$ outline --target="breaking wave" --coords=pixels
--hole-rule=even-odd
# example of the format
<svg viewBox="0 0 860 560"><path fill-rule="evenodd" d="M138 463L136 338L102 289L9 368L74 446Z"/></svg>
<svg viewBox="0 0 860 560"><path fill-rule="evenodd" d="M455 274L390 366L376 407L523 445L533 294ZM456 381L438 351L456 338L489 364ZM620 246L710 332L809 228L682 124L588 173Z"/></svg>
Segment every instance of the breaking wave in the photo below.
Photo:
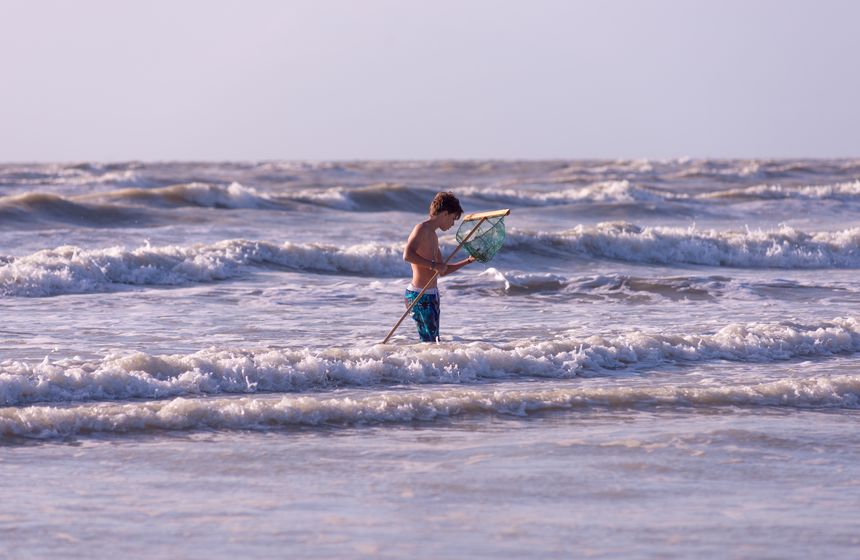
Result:
<svg viewBox="0 0 860 560"><path fill-rule="evenodd" d="M807 356L823 356L860 351L860 322L852 316L814 324L782 323L729 324L712 334L662 334L635 332L613 337L593 336L583 339L564 336L544 342L526 341L497 346L485 343L357 347L322 350L222 350L211 348L188 355L155 356L139 352L125 356L110 355L95 363L72 358L33 364L17 361L0 362L0 403L9 406L47 401L62 402L111 399L154 398L223 393L288 392L355 386L365 387L435 383L467 384L490 379L544 378L561 379L582 376L602 376L628 367L651 367L667 363L724 360L747 362L767 362Z"/></svg>
<svg viewBox="0 0 860 560"><path fill-rule="evenodd" d="M525 416L531 413L600 408L689 407L724 407L859 408L860 404L860 375L839 375L726 386L683 386L605 387L583 386L546 389L506 390L453 388L418 392L407 391L383 392L359 397L303 396L188 399L125 404L89 404L58 408L45 406L0 409L0 435L3 439L18 438L52 439L99 433L114 434L206 429L225 430L269 430L275 427L423 422L466 415L506 415Z"/></svg>
<svg viewBox="0 0 860 560"><path fill-rule="evenodd" d="M511 232L506 241L506 249L544 254L571 254L633 262L659 264L687 264L752 268L860 268L860 227L831 232L825 231L808 233L786 226L773 230L722 231L672 227L643 227L623 222L612 222L589 226L580 225L571 230L557 233Z"/></svg>
<svg viewBox="0 0 860 560"><path fill-rule="evenodd" d="M319 244L274 243L242 240L228 240L209 245L152 247L148 245L133 250L118 246L104 249L83 249L73 246L65 246L17 258L7 257L0 259L0 294L8 296L40 297L62 294L99 292L108 290L116 284L166 286L228 279L246 273L248 265L271 265L315 272L357 274L380 276L405 276L409 269L402 259L402 248L371 243L342 247Z"/></svg>
<svg viewBox="0 0 860 560"><path fill-rule="evenodd" d="M130 249L120 246L101 249L84 249L70 245L41 251L22 257L0 256L0 295L35 297L110 290L112 285L175 285L228 279L247 273L247 266L277 266L312 272L358 274L379 277L405 277L410 270L402 258L400 244L367 243L344 247L319 244L272 243L263 241L228 240L208 245L144 247ZM571 230L553 233L512 231L507 238L505 250L567 258L571 255L652 264L681 264L757 268L860 268L860 227L831 232L807 233L784 226L774 231L745 231L737 232L701 231L694 228L642 227L626 223L602 223L595 226L578 226ZM533 273L527 276L511 276L504 279L506 289L526 290L563 287L565 279L551 275ZM452 249L446 245L443 249L447 254Z"/></svg>

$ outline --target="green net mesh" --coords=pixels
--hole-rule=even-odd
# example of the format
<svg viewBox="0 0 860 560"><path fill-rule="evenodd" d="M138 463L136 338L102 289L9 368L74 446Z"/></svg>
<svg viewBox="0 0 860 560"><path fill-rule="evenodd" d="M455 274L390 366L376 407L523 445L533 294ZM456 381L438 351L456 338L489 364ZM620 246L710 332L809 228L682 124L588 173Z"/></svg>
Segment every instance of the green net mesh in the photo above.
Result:
<svg viewBox="0 0 860 560"><path fill-rule="evenodd" d="M504 215L494 218L490 218L483 221L475 232L463 246L469 255L481 262L489 262L504 243L505 235ZM456 233L456 240L461 243L477 225L477 221L471 220L462 222Z"/></svg>

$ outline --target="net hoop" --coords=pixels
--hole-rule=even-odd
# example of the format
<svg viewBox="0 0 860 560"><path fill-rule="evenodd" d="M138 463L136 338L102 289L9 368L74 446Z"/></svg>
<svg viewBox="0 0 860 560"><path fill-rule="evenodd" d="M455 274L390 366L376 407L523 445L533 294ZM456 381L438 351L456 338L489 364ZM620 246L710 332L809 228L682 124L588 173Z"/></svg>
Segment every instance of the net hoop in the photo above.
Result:
<svg viewBox="0 0 860 560"><path fill-rule="evenodd" d="M487 212L467 215L458 229L456 236L457 241L462 244L463 248L470 256L483 263L489 262L503 245L506 235L504 217L509 214L510 210L501 210L503 211ZM465 238L474 230L472 236L467 239ZM476 227L475 220L480 220Z"/></svg>

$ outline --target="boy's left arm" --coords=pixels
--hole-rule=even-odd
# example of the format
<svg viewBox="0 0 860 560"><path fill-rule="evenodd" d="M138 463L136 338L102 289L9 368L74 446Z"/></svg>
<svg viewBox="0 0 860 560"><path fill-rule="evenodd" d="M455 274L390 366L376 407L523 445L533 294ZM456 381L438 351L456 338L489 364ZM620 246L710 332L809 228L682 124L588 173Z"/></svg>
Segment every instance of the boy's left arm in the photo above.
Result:
<svg viewBox="0 0 860 560"><path fill-rule="evenodd" d="M447 265L446 271L444 275L447 275L458 270L463 267L476 261L476 259L471 256L459 262Z"/></svg>

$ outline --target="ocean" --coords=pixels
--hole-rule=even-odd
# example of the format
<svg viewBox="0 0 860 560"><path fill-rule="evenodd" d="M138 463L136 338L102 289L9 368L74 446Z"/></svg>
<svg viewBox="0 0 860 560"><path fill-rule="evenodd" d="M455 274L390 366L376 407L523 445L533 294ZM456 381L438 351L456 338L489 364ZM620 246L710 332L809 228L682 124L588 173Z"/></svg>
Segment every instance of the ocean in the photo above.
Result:
<svg viewBox="0 0 860 560"><path fill-rule="evenodd" d="M374 557L601 558L855 558L860 540L860 160L683 160L556 161L152 162L0 165L0 552L1 558L314 558ZM421 344L409 318L387 345L379 344L402 313L410 272L401 255L406 238L439 190L454 191L467 213L508 208L505 245L490 263L475 263L441 280L441 343ZM445 255L456 247L455 228L439 236Z"/></svg>

